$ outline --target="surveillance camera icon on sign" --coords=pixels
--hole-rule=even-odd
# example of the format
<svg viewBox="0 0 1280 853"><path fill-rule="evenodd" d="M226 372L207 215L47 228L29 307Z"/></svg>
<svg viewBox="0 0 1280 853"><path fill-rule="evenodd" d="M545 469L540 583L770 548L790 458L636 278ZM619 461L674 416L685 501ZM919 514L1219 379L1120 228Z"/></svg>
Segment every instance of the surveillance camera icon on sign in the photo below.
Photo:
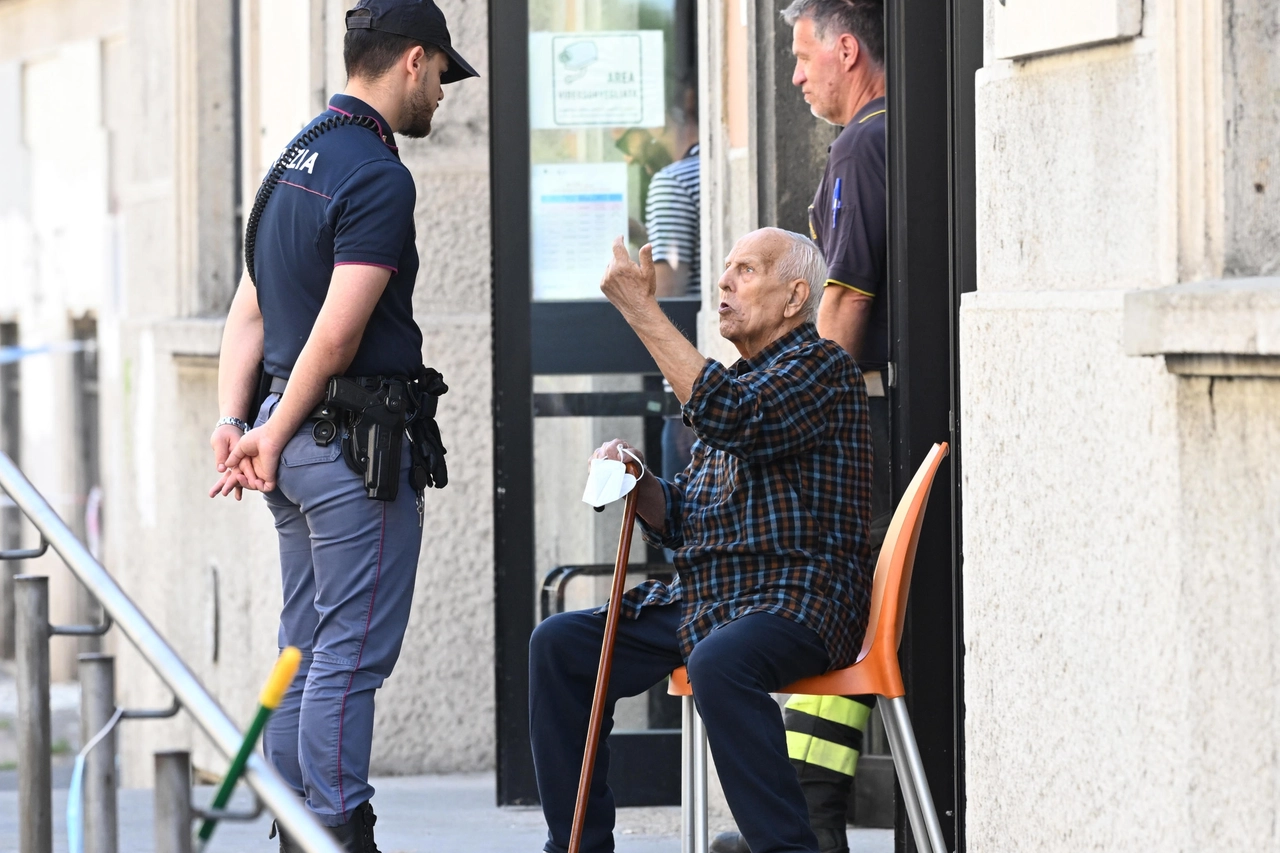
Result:
<svg viewBox="0 0 1280 853"><path fill-rule="evenodd" d="M598 49L596 43L588 40L573 43L562 50L556 58L568 73L563 82L571 84L582 78L586 74L589 67L597 61L599 57Z"/></svg>

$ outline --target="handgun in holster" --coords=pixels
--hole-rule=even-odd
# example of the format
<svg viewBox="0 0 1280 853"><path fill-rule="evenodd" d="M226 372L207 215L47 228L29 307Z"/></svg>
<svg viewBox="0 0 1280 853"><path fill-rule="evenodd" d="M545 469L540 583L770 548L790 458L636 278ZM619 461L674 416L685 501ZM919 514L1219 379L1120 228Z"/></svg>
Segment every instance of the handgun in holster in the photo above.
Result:
<svg viewBox="0 0 1280 853"><path fill-rule="evenodd" d="M365 487L371 500L394 501L398 493L402 445L408 401L403 383L393 380L383 381L372 391L348 377L334 376L329 379L324 402L354 414L343 444L343 451L349 466L358 473L363 473Z"/></svg>

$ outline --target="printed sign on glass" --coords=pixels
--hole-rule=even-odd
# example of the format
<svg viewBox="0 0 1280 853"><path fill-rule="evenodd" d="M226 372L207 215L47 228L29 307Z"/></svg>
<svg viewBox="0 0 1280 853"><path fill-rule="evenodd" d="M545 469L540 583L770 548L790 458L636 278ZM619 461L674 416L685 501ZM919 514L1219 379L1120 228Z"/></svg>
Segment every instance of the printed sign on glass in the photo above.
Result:
<svg viewBox="0 0 1280 853"><path fill-rule="evenodd" d="M534 298L551 300L603 298L598 285L612 254L612 243L616 237L627 233L627 172L625 163L599 163L534 164L531 173L533 280Z"/></svg>
<svg viewBox="0 0 1280 853"><path fill-rule="evenodd" d="M565 33L535 32L530 34L531 100L531 124L534 129L601 127L659 127L665 124L663 33L659 30Z"/></svg>

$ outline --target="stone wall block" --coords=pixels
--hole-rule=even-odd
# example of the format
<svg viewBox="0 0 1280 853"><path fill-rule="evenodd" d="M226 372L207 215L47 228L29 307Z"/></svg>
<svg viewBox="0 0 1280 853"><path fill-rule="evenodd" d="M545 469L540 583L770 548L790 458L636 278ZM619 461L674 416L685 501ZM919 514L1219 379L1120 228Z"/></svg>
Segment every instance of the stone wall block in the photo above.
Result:
<svg viewBox="0 0 1280 853"><path fill-rule="evenodd" d="M414 169L418 190L417 211L420 270L414 296L415 314L427 318L457 313L489 315L492 274L487 173L452 172L437 170L427 157L420 167Z"/></svg>
<svg viewBox="0 0 1280 853"><path fill-rule="evenodd" d="M275 658L280 595L277 545L269 511L258 494L247 493L243 502L206 496L216 477L208 437L217 418L216 359L209 356L221 335L217 321L125 323L121 336L125 365L117 417L124 417L133 434L140 428L154 436L154 447L126 441L129 458L112 479L107 508L110 571L238 724L246 725L256 705L256 696ZM152 770L151 753L180 743L193 749L195 766L219 773L224 761L185 714L166 724L148 722L129 727L121 751L125 786L148 785ZM171 697L147 666L133 653L120 661L119 704L130 707L164 707ZM138 457L149 450L155 458L141 465ZM150 507L130 506L133 501L150 501Z"/></svg>
<svg viewBox="0 0 1280 853"><path fill-rule="evenodd" d="M1178 379L1179 468L1182 474L1182 615L1190 674L1188 715L1191 731L1185 750L1191 781L1188 801L1192 820L1189 850L1212 851L1274 849L1277 844L1276 816L1280 795L1280 676L1280 572L1280 471L1274 464L1276 446L1280 446L1280 379L1198 378Z"/></svg>
<svg viewBox="0 0 1280 853"><path fill-rule="evenodd" d="M1125 348L1130 355L1150 355L1171 353L1245 355L1250 356L1280 356L1280 278L1253 278L1199 282L1125 294Z"/></svg>
<svg viewBox="0 0 1280 853"><path fill-rule="evenodd" d="M1168 283L1161 280L1162 176L1158 88L1160 69L1155 52L1142 41L1090 51L1091 61L1068 62L1060 58L1001 64L978 71L976 87L978 279L983 290L1090 289L1151 286Z"/></svg>
<svg viewBox="0 0 1280 853"><path fill-rule="evenodd" d="M1179 618L1178 500L1173 381L1156 359L1130 360L1120 350L1122 301L1119 294L979 293L966 295L961 310L962 422L964 441L965 664L967 828L969 849L1003 851L1185 849L1186 688Z"/></svg>
<svg viewBox="0 0 1280 853"><path fill-rule="evenodd" d="M1280 160L1275 143L1280 137L1280 6L1280 0L1227 0L1223 3L1225 19L1223 53L1226 88L1226 207L1227 235L1224 271L1229 275L1273 275L1280 271Z"/></svg>
<svg viewBox="0 0 1280 853"><path fill-rule="evenodd" d="M490 767L493 761L493 716L492 451L490 419L491 384L489 359L472 357L472 348L487 353L488 328L433 326L423 329L429 340L473 341L438 354L431 362L444 373L451 391L441 399L439 421L448 453L450 483L444 490L429 490L425 496L425 525L413 609L402 656L379 698L373 761L375 773L449 772Z"/></svg>

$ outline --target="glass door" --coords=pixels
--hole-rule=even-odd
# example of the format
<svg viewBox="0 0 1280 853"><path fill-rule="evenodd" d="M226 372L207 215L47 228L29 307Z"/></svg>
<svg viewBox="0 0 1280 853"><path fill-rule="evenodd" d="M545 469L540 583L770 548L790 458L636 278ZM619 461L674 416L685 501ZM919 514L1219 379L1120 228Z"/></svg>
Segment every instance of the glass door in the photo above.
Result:
<svg viewBox="0 0 1280 853"><path fill-rule="evenodd" d="M580 500L587 456L604 441L620 436L643 449L649 465L662 472L664 418L678 415L678 405L664 386L651 359L598 289L616 237L622 237L632 258L650 238L650 226L660 232L661 199L649 199L656 178L685 157L696 141L696 56L692 50L693 5L673 0L622 3L615 0L530 0L528 37L531 332L534 416L534 581L540 590L538 619L563 609L595 607L605 603L619 531L621 505L596 513ZM647 695L619 702L610 741L610 780L618 805L652 805L678 802L679 707L660 684ZM670 573L661 551L648 549L636 538L628 584ZM676 248L676 267L685 273L669 309L691 333L697 299L683 299L690 284L688 257L682 265Z"/></svg>
<svg viewBox="0 0 1280 853"><path fill-rule="evenodd" d="M598 514L581 501L588 455L605 440L622 437L642 449L655 473L678 463L682 445L673 440L680 408L642 344L598 289L618 236L634 259L647 241L661 259L660 298L666 313L694 340L698 307L697 106L696 6L693 0L528 0L524 3L493 1L493 114L519 117L509 132L494 135L495 371L498 673L499 803L527 803L537 799L527 741L527 641L536 622L557 611L601 606L607 594L621 523L620 503ZM611 739L610 781L618 805L676 804L679 797L679 707L662 686L618 705ZM629 585L671 572L662 551L646 548L637 535L630 559ZM519 49L500 48L518 40Z"/></svg>

